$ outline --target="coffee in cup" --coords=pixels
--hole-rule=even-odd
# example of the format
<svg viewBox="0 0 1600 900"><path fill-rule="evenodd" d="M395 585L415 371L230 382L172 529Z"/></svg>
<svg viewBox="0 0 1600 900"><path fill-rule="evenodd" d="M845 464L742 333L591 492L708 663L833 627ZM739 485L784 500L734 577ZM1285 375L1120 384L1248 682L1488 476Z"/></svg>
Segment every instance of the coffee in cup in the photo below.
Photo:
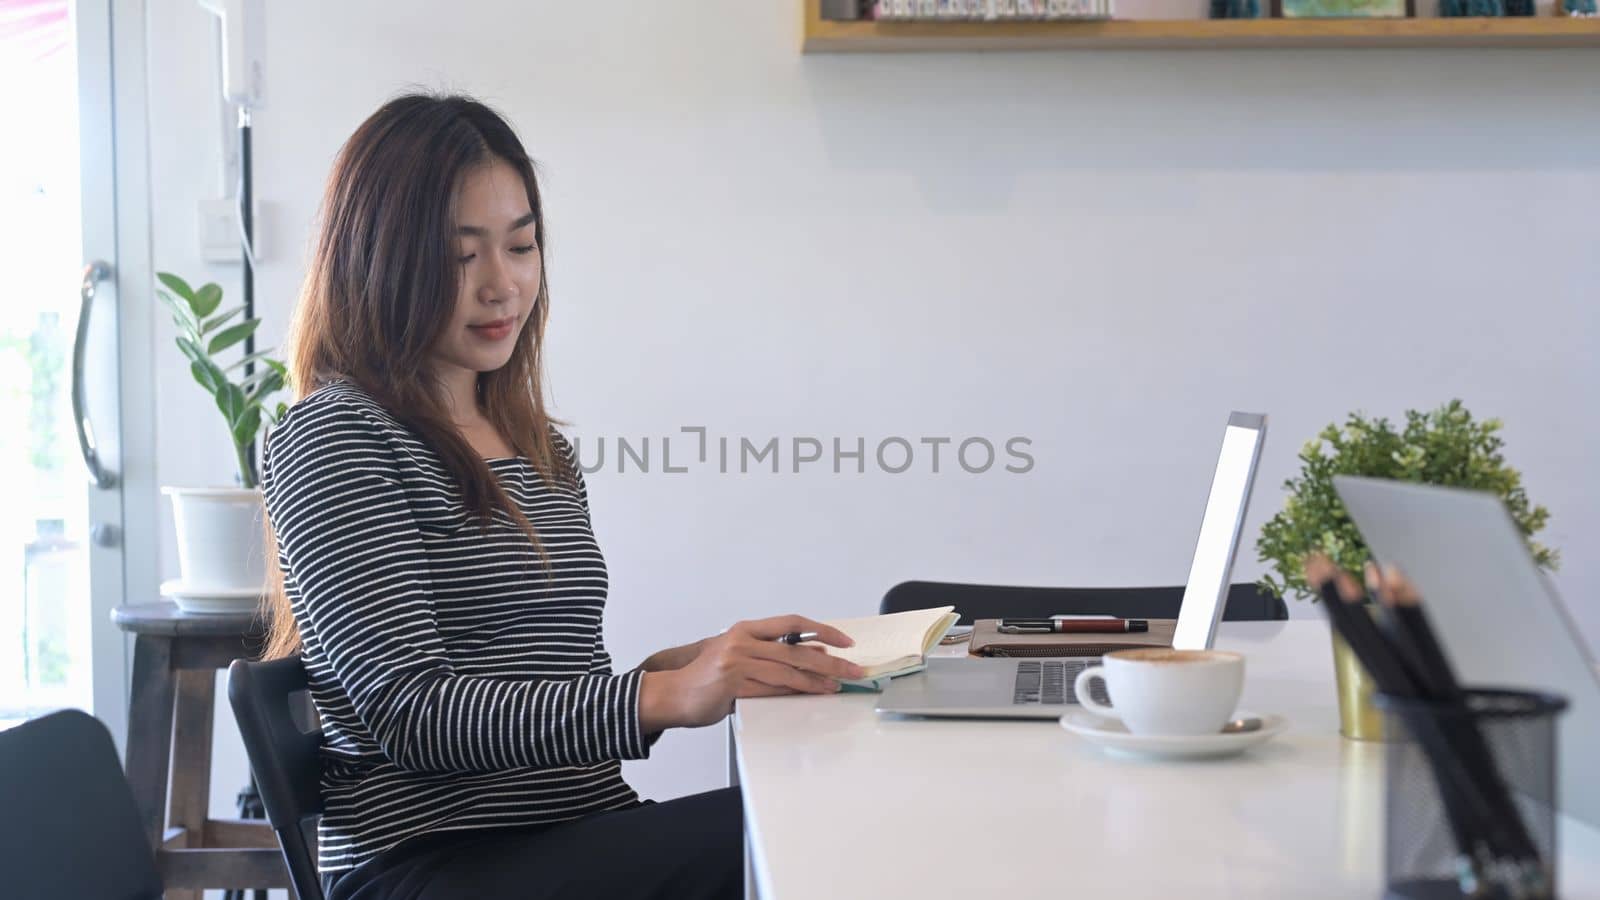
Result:
<svg viewBox="0 0 1600 900"><path fill-rule="evenodd" d="M1182 650L1160 647L1114 651L1103 656L1101 664L1080 672L1073 687L1083 708L1099 715L1120 719L1131 733L1138 735L1204 735L1218 733L1234 713L1241 692L1244 673L1244 656L1234 652L1209 650ZM1102 678L1113 705L1107 706L1090 697L1090 681L1095 678Z"/></svg>

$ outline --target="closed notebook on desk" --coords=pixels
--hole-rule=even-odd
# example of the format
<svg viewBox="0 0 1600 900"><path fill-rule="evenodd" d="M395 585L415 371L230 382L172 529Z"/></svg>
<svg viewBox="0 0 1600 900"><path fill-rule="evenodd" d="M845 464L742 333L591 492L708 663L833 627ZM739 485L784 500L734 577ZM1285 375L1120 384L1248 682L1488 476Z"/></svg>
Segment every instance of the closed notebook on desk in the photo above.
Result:
<svg viewBox="0 0 1600 900"><path fill-rule="evenodd" d="M889 678L922 670L926 654L959 618L952 606L942 607L826 622L851 637L856 643L850 648L840 648L814 643L808 645L822 647L830 654L861 666L866 672L864 679L844 684L879 690Z"/></svg>
<svg viewBox="0 0 1600 900"><path fill-rule="evenodd" d="M1050 657L1099 656L1116 650L1172 646L1176 623L1175 619L1149 619L1149 631L1120 634L1095 633L1070 634L1005 634L998 631L999 619L977 619L975 623L969 651L972 655L992 657Z"/></svg>

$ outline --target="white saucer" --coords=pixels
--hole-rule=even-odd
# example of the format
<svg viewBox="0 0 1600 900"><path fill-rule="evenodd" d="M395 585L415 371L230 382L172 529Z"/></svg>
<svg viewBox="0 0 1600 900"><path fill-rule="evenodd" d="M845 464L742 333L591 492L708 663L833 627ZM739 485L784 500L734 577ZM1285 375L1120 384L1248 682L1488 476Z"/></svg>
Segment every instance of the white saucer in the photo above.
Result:
<svg viewBox="0 0 1600 900"><path fill-rule="evenodd" d="M252 612L259 607L262 595L261 588L219 588L189 587L180 579L172 579L162 583L160 591L162 596L173 600L180 609L187 612L220 614L229 613Z"/></svg>
<svg viewBox="0 0 1600 900"><path fill-rule="evenodd" d="M1235 714L1238 719L1257 715L1262 721L1262 727L1256 731L1192 736L1158 735L1133 735L1119 720L1103 717L1080 709L1068 713L1059 720L1063 728L1105 748L1122 753L1159 758L1175 759L1221 757L1238 753L1250 747L1271 739L1286 728L1287 720L1282 716L1241 711Z"/></svg>

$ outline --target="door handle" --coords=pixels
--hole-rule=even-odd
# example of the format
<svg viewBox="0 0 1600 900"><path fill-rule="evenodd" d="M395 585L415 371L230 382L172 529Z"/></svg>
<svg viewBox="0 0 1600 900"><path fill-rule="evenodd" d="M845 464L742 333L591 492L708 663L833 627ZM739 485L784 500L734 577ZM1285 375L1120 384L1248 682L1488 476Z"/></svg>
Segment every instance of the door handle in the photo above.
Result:
<svg viewBox="0 0 1600 900"><path fill-rule="evenodd" d="M92 424L90 420L85 399L86 388L84 374L91 313L94 303L97 284L111 277L112 271L109 264L96 260L85 267L80 290L80 308L73 349L71 396L74 420L80 451L91 482L97 488L108 489L117 485L116 475L103 466L96 449Z"/></svg>

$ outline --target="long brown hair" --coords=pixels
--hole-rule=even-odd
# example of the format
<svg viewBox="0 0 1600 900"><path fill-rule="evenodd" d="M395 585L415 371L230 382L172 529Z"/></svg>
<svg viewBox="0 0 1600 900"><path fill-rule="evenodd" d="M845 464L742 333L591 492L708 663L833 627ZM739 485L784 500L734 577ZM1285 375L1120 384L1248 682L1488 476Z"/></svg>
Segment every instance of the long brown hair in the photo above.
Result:
<svg viewBox="0 0 1600 900"><path fill-rule="evenodd" d="M339 152L327 182L317 237L287 340L291 390L297 401L332 380L345 379L364 389L436 451L462 491L465 508L487 529L498 509L529 536L548 568L548 558L533 528L505 492L485 462L455 428L430 373L429 354L451 319L460 274L453 245L455 198L464 176L475 167L500 159L520 173L532 208L537 248L542 258L547 244L540 194L532 162L510 125L493 110L468 96L409 94L392 99L361 124ZM543 399L542 339L549 306L547 282L543 274L534 306L507 365L478 377L478 395L484 414L520 457L526 458L542 477L572 483L571 471L554 449ZM284 587L273 529L268 521L266 558L270 579L264 610L269 629L264 658L287 656L300 649L300 637Z"/></svg>

